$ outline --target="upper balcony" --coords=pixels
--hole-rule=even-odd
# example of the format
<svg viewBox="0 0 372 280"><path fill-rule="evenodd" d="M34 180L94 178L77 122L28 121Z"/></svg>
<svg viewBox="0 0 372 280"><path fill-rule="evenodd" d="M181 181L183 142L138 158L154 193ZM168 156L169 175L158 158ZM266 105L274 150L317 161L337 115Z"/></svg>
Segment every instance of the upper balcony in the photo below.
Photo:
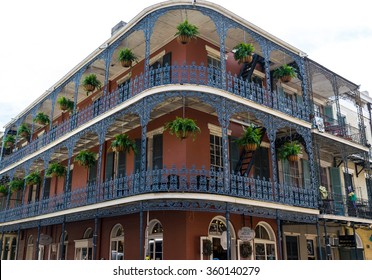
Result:
<svg viewBox="0 0 372 280"><path fill-rule="evenodd" d="M60 138L68 132L78 128L136 96L152 88L166 90L164 86L186 84L207 87L251 101L252 106L258 106L263 110L269 108L300 120L309 121L309 109L304 76L304 54L297 49L212 3L204 2L194 6L188 1L168 1L144 11L121 29L77 66L7 125L5 135L12 134L16 135L18 127L23 123L28 125L32 136L23 140L19 136L15 147L2 152L1 169L15 162ZM179 45L175 38L176 26L185 19L199 27L199 34L196 40L187 45ZM278 81L272 77L272 72L283 64L293 65L297 69L298 75L286 88ZM235 46L242 42L251 43L255 49L252 63L239 64L233 59ZM94 73L103 85L102 90L87 96L82 83L85 76ZM124 48L132 49L139 61L130 68L123 68L117 59L119 51ZM65 97L75 102L73 110L69 113L58 108L59 97ZM50 125L38 125L32 121L39 111L49 116Z"/></svg>

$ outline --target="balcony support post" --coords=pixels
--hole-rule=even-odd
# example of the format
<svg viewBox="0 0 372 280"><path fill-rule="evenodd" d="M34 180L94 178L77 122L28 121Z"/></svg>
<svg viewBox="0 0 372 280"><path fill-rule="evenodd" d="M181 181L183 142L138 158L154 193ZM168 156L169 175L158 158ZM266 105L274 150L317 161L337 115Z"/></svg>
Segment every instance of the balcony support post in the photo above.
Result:
<svg viewBox="0 0 372 280"><path fill-rule="evenodd" d="M65 231L65 226L66 216L63 216L63 219L61 229L61 234L60 247L58 259L61 260L62 260L62 256L64 256L64 247Z"/></svg>
<svg viewBox="0 0 372 280"><path fill-rule="evenodd" d="M143 230L143 203L141 200L140 205L140 218L139 237L140 245L139 243L140 256L140 260L143 260L144 258L143 238L144 233Z"/></svg>
<svg viewBox="0 0 372 280"><path fill-rule="evenodd" d="M227 260L231 260L231 246L230 229L230 225L229 227L230 221L230 214L228 206L228 203L226 203L226 210L225 214L226 224L226 229L227 247Z"/></svg>
<svg viewBox="0 0 372 280"><path fill-rule="evenodd" d="M323 260L323 257L321 247L320 232L319 220L317 216L316 221L316 227L317 235L318 253L320 260Z"/></svg>
<svg viewBox="0 0 372 280"><path fill-rule="evenodd" d="M67 145L68 153L68 159L66 169L67 169L66 172L65 186L64 187L65 193L70 190L69 189L70 173L71 160L73 152L73 145Z"/></svg>
<svg viewBox="0 0 372 280"><path fill-rule="evenodd" d="M84 71L86 70L86 67L83 67L76 73L73 80L74 82L74 105L73 114L77 113L76 112L76 108L77 104L78 94L80 82L80 80Z"/></svg>
<svg viewBox="0 0 372 280"><path fill-rule="evenodd" d="M33 121L36 116L36 113L38 108L36 107L35 106L32 110L31 114L32 118L31 130L29 131L31 131L30 136L30 141L28 142L32 142L33 140L32 138L34 133L35 127L35 122Z"/></svg>
<svg viewBox="0 0 372 280"><path fill-rule="evenodd" d="M21 233L20 224L18 225L17 234L17 240L15 254L15 260L18 260L19 244L20 242L20 235ZM1 252L0 255L1 257Z"/></svg>
<svg viewBox="0 0 372 280"><path fill-rule="evenodd" d="M58 90L53 91L50 95L50 99L52 104L51 107L51 112L49 117L50 119L49 130L50 132L53 127L53 118L56 102L57 97L59 92L60 92L60 88L58 88ZM52 139L48 140L51 141L51 140Z"/></svg>
<svg viewBox="0 0 372 280"><path fill-rule="evenodd" d="M282 245L282 230L281 221L278 212L278 210L276 210L276 214L277 230L278 249L279 259L282 260L283 260Z"/></svg>
<svg viewBox="0 0 372 280"><path fill-rule="evenodd" d="M97 260L97 250L98 232L99 220L97 212L99 211L97 209L96 212L94 220L94 230L92 243L93 249L93 255L92 259L95 260Z"/></svg>
<svg viewBox="0 0 372 280"><path fill-rule="evenodd" d="M43 201L44 199L44 195L46 180L46 171L49 165L50 157L50 150L43 155L44 165L44 175L42 180L41 191L41 199L39 200ZM38 209L41 210L43 209Z"/></svg>
<svg viewBox="0 0 372 280"><path fill-rule="evenodd" d="M2 226L1 233L0 248L0 256L2 257L3 248L4 234L4 230Z"/></svg>
<svg viewBox="0 0 372 280"><path fill-rule="evenodd" d="M37 230L36 248L35 253L34 259L37 260L39 259L39 252L40 250L39 245L40 239L41 223L39 219Z"/></svg>
<svg viewBox="0 0 372 280"><path fill-rule="evenodd" d="M101 195L103 195L101 188L102 188L101 183L101 171L103 160L103 147L105 143L105 139L107 130L107 128L103 126L97 129L98 138L99 142L99 149L97 163L97 168L96 187L96 201L98 201L101 199Z"/></svg>

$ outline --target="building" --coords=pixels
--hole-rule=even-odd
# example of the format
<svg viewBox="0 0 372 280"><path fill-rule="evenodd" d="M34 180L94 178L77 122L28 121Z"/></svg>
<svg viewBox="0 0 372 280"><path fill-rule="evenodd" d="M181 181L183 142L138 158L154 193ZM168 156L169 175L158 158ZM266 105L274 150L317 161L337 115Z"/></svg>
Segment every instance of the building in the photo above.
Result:
<svg viewBox="0 0 372 280"><path fill-rule="evenodd" d="M53 86L53 90L42 95L7 125L2 140L0 171L2 197L0 217L2 259L299 259L372 259L372 189L370 180L371 104L368 94L359 92L358 86L307 57L303 52L215 4L204 1L180 1L163 2L145 9L128 23L120 22L114 29L110 38ZM195 120L201 131L182 140L165 128L178 117ZM175 35L178 25L186 19L199 29L198 37L183 45ZM251 150L239 144L238 140L246 127L258 132L259 149ZM235 59L236 47L240 42L254 45L252 61L239 63ZM137 58L130 67L123 67L117 58L122 49L130 49ZM132 149L121 151L111 147L117 135L128 135ZM276 72L281 66L291 66L298 74L290 81L281 81ZM83 86L90 74L95 75L102 85L90 90ZM289 159L281 151L292 144L300 150L298 157ZM94 159L84 167L76 159L90 157ZM60 107L63 98L70 101L71 108Z"/></svg>

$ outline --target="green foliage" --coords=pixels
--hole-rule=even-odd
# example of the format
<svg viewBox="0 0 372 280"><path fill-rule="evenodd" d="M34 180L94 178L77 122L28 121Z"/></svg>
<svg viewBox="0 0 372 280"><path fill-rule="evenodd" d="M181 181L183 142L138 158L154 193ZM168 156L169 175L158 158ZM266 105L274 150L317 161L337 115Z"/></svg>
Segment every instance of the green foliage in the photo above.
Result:
<svg viewBox="0 0 372 280"><path fill-rule="evenodd" d="M57 162L53 162L55 163L50 163L46 171L46 176L51 177L51 176L62 177L66 174L66 167L61 164Z"/></svg>
<svg viewBox="0 0 372 280"><path fill-rule="evenodd" d="M4 195L5 196L7 196L9 194L9 190L7 186L3 185L0 185L0 193Z"/></svg>
<svg viewBox="0 0 372 280"><path fill-rule="evenodd" d="M90 167L94 165L96 161L97 155L97 154L88 150L81 150L76 156L74 160L76 162L78 162L78 164L84 167Z"/></svg>
<svg viewBox="0 0 372 280"><path fill-rule="evenodd" d="M24 187L24 180L19 178L14 178L13 180L9 182L9 186L11 191L14 192L20 190L22 190Z"/></svg>
<svg viewBox="0 0 372 280"><path fill-rule="evenodd" d="M186 19L184 22L180 23L177 27L178 32L174 35L177 36L181 35L186 36L192 39L197 38L195 37L199 34L198 27L189 23Z"/></svg>
<svg viewBox="0 0 372 280"><path fill-rule="evenodd" d="M100 82L95 74L90 74L86 76L85 76L82 82L82 84L84 87L88 96L88 93L92 91L96 88L101 89L102 83ZM89 88L90 85L93 88Z"/></svg>
<svg viewBox="0 0 372 280"><path fill-rule="evenodd" d="M188 118L184 118L176 117L176 119L172 121L165 124L164 128L165 130L169 129L169 133L173 135L173 134L177 135L175 136L181 139L181 140L187 138L189 132L193 135L193 139L194 141L196 137L196 133L200 133L201 131L199 127L196 124L194 120Z"/></svg>
<svg viewBox="0 0 372 280"><path fill-rule="evenodd" d="M285 159L292 155L299 155L302 150L301 145L297 142L299 141L294 141L292 142L287 142L282 145L278 150L278 158L281 159Z"/></svg>
<svg viewBox="0 0 372 280"><path fill-rule="evenodd" d="M9 148L13 146L15 142L15 140L16 140L14 136L9 134L9 135L6 136L3 141L4 141L4 144L6 148Z"/></svg>
<svg viewBox="0 0 372 280"><path fill-rule="evenodd" d="M286 64L285 64L274 70L273 75L274 78L281 78L287 76L293 78L297 77L297 74L295 68Z"/></svg>
<svg viewBox="0 0 372 280"><path fill-rule="evenodd" d="M118 56L119 61L137 61L137 57L136 56L129 48L125 48L120 50Z"/></svg>
<svg viewBox="0 0 372 280"><path fill-rule="evenodd" d="M123 151L127 153L131 152L129 151L131 150L135 153L137 153L136 144L135 146L135 141L129 138L130 137L126 134L117 134L111 144L111 148L115 151Z"/></svg>
<svg viewBox="0 0 372 280"><path fill-rule="evenodd" d="M33 120L33 121L38 123L42 125L46 125L50 123L50 121L49 116L43 113L44 112L39 112L35 117Z"/></svg>
<svg viewBox="0 0 372 280"><path fill-rule="evenodd" d="M57 102L59 105L61 109L61 110L66 111L66 110L72 112L74 108L74 102L71 100L63 96L62 96L58 98Z"/></svg>
<svg viewBox="0 0 372 280"><path fill-rule="evenodd" d="M243 127L244 130L240 138L237 139L236 142L238 145L243 146L249 144L253 144L260 145L262 133L262 129L252 124L245 128Z"/></svg>
<svg viewBox="0 0 372 280"><path fill-rule="evenodd" d="M245 57L252 55L254 51L255 50L253 45L249 43L244 43L242 42L234 47L235 52L234 53L234 59L238 61L241 59L243 59Z"/></svg>
<svg viewBox="0 0 372 280"><path fill-rule="evenodd" d="M30 134L31 133L29 128L27 124L23 123L19 126L18 130L18 134L25 138L27 138Z"/></svg>
<svg viewBox="0 0 372 280"><path fill-rule="evenodd" d="M26 185L36 185L41 183L41 179L40 172L38 171L33 171L35 172L31 172L29 175L28 174L25 178Z"/></svg>

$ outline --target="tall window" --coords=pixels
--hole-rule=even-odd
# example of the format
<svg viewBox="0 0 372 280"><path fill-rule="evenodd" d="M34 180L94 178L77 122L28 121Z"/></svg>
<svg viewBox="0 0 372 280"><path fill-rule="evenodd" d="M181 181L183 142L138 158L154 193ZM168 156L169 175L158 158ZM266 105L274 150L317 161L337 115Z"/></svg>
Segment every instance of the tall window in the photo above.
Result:
<svg viewBox="0 0 372 280"><path fill-rule="evenodd" d="M85 232L83 237L84 238L79 240L75 240L75 260L92 260L93 256L93 247L92 243L93 237L93 232L92 228L88 228Z"/></svg>
<svg viewBox="0 0 372 280"><path fill-rule="evenodd" d="M255 231L255 237L254 241L255 247L255 254L256 260L275 260L276 258L276 245L275 236L273 231L271 227L267 223L261 222L256 226Z"/></svg>
<svg viewBox="0 0 372 280"><path fill-rule="evenodd" d="M300 179L299 166L297 161L288 161L287 159L283 159L285 160L282 160L282 164L283 178L284 184L295 186L300 186L301 179L300 181Z"/></svg>
<svg viewBox="0 0 372 280"><path fill-rule="evenodd" d="M148 258L151 260L162 260L163 258L163 228L160 222L156 220L154 220L149 223L148 230L148 242L146 256Z"/></svg>
<svg viewBox="0 0 372 280"><path fill-rule="evenodd" d="M26 260L32 260L33 258L34 241L33 237L34 236L30 235L27 242L26 256Z"/></svg>
<svg viewBox="0 0 372 280"><path fill-rule="evenodd" d="M214 57L210 56L208 56L207 61L208 63L209 73L208 77L209 83L216 83L220 82L220 74L221 64L220 60Z"/></svg>
<svg viewBox="0 0 372 280"><path fill-rule="evenodd" d="M210 137L210 164L212 169L214 167L216 171L223 168L222 153L222 137L215 135L211 134Z"/></svg>
<svg viewBox="0 0 372 280"><path fill-rule="evenodd" d="M113 228L111 232L111 236L110 247L111 245L110 252L110 259L113 260L123 260L124 258L124 231L122 225L118 224L113 227Z"/></svg>
<svg viewBox="0 0 372 280"><path fill-rule="evenodd" d="M212 240L212 253L211 258L221 260L227 260L227 239L226 235L227 233L226 221L224 217L219 216L214 218L209 225L208 235L208 239ZM229 228L231 243L230 250L231 248L231 259L236 259L235 232L233 228L231 223L229 223Z"/></svg>

